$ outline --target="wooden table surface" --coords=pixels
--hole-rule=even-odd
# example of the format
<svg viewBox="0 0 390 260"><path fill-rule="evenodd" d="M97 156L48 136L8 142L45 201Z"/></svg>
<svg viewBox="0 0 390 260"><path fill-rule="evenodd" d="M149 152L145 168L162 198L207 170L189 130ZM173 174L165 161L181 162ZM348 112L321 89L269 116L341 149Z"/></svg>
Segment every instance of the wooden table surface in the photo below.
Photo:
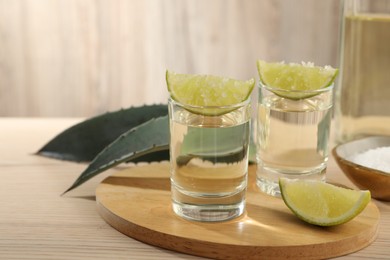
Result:
<svg viewBox="0 0 390 260"><path fill-rule="evenodd" d="M202 258L178 253L141 243L120 233L106 224L96 211L95 196L95 188L104 178L118 170L130 166L124 165L104 172L68 194L61 196L62 192L68 188L84 169L88 165L49 159L33 154L55 135L70 126L80 121L80 119L34 118L0 118L0 259L157 259L202 259ZM381 215L378 238L371 245L360 251L340 258L347 259L365 258L370 259L390 259L390 202L384 202L373 200L380 210ZM353 186L336 165L332 157L328 166L328 179L349 186Z"/></svg>

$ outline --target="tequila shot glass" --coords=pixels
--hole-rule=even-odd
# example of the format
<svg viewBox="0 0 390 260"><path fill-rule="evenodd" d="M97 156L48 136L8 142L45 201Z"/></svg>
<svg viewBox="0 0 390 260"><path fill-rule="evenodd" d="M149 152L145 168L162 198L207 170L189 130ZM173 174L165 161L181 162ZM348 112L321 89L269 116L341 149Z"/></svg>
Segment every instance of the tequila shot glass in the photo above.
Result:
<svg viewBox="0 0 390 260"><path fill-rule="evenodd" d="M170 146L171 186L173 210L177 215L190 220L210 222L225 221L239 216L245 211L245 196L247 184L248 160L248 149L250 134L250 99L236 105L219 107L201 107L184 105L170 98L168 102L171 135Z"/></svg>
<svg viewBox="0 0 390 260"><path fill-rule="evenodd" d="M264 85L259 83L256 147L257 171L257 185L264 192L270 195L276 196L280 196L280 192L278 181L280 177L284 177L298 179L309 179L325 181L325 176L329 150L328 144L332 112L332 99L333 85L317 90L283 90Z"/></svg>

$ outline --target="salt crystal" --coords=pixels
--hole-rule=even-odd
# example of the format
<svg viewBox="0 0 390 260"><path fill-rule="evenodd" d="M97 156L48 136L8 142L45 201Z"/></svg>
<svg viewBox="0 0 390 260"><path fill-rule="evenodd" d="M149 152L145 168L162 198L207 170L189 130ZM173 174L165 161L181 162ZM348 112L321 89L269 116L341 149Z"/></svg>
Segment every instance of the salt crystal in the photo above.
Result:
<svg viewBox="0 0 390 260"><path fill-rule="evenodd" d="M302 61L301 63L303 66L310 67L314 67L314 62L306 62Z"/></svg>
<svg viewBox="0 0 390 260"><path fill-rule="evenodd" d="M380 148L370 149L361 153L355 154L347 158L349 160L357 164L367 167L382 171L388 173L390 173L390 147L378 147Z"/></svg>

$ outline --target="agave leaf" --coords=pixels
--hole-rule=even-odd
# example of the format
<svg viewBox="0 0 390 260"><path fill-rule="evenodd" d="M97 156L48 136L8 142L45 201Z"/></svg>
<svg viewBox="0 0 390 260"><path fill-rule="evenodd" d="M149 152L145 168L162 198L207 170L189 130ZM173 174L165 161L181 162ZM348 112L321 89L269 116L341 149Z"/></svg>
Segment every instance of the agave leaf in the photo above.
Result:
<svg viewBox="0 0 390 260"><path fill-rule="evenodd" d="M214 163L233 163L241 161L247 156L247 150L248 139L244 137L248 135L250 128L249 124L244 124L234 127L223 129L207 128L198 129L200 128L189 128L183 139L183 143L180 151L180 155L177 159L178 166L187 164L192 158L197 158ZM218 153L218 157L214 156Z"/></svg>
<svg viewBox="0 0 390 260"><path fill-rule="evenodd" d="M104 114L84 121L71 127L59 134L38 151L37 154L58 159L74 161L80 162L93 160L104 148L115 140L119 136L129 130L153 118L168 115L167 105L147 105L149 106L134 107ZM161 158L156 154L152 155L148 154L143 157L138 157L136 161L151 161Z"/></svg>
<svg viewBox="0 0 390 260"><path fill-rule="evenodd" d="M240 146L244 143L242 142L249 143L245 136L249 135L250 127L249 129L249 124L244 124L234 127L226 128L208 128L206 127L201 130L198 128L189 128L187 133L184 136L183 143L181 147L181 155L186 155L190 154L194 155L221 154L228 154L235 153L239 150L242 150L242 147L237 147L237 145Z"/></svg>
<svg viewBox="0 0 390 260"><path fill-rule="evenodd" d="M197 158L202 159L200 160L208 161L215 164L218 163L232 163L242 161L245 157L247 153L245 148L242 148L236 151L216 157L211 155L210 156L200 155L194 155L190 154L186 155L180 155L176 160L177 165L180 166L184 166L189 163L192 159Z"/></svg>
<svg viewBox="0 0 390 260"><path fill-rule="evenodd" d="M252 138L251 139L249 145L249 152L248 156L249 164L255 164L256 162L256 146Z"/></svg>
<svg viewBox="0 0 390 260"><path fill-rule="evenodd" d="M82 173L69 189L64 192L65 193L77 187L91 178L102 172L123 162L132 161L146 154L153 156L159 153L159 157L154 159L157 161L157 159L169 159L169 152L168 147L170 135L169 132L169 125L167 116L154 119L152 119L136 127L135 127L121 135L97 155L88 167Z"/></svg>

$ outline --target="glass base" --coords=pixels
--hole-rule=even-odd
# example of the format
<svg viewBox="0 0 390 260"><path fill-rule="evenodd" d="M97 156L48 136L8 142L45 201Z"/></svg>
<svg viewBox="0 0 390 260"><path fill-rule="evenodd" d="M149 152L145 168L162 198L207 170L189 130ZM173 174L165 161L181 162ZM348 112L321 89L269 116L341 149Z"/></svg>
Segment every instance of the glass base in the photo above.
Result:
<svg viewBox="0 0 390 260"><path fill-rule="evenodd" d="M280 190L278 182L272 181L262 178L257 178L256 183L258 187L259 187L261 191L269 195L279 197L281 196Z"/></svg>
<svg viewBox="0 0 390 260"><path fill-rule="evenodd" d="M265 193L272 196L280 197L281 195L279 184L279 178L299 179L306 180L310 180L325 181L326 164L319 167L305 172L285 172L280 170L263 167L258 166L257 173L257 178L256 183L260 190Z"/></svg>
<svg viewBox="0 0 390 260"><path fill-rule="evenodd" d="M172 183L172 199L173 211L179 216L191 220L205 222L217 222L229 220L238 217L244 212L245 206L245 197L246 185L237 191L232 193L219 193L213 194L189 192L184 191Z"/></svg>
<svg viewBox="0 0 390 260"><path fill-rule="evenodd" d="M183 218L196 221L207 222L217 222L226 221L235 218L239 216L244 212L245 206L245 201L240 201L242 202L232 205L195 205L185 204L173 201L173 209L176 214Z"/></svg>

